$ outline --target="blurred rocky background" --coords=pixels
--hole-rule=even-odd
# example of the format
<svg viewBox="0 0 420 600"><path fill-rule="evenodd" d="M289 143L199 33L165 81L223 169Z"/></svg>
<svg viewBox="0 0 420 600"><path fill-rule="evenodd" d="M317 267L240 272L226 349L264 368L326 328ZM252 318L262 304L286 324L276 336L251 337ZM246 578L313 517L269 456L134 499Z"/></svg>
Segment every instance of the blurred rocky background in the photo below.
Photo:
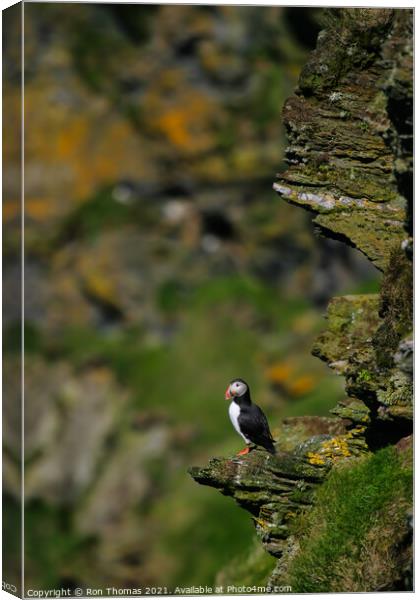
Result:
<svg viewBox="0 0 420 600"><path fill-rule="evenodd" d="M214 584L221 568L253 550L256 537L246 515L235 509L233 501L196 486L186 472L187 465L241 449L240 442L228 420L223 394L227 382L238 375L247 379L273 424L286 416L325 415L344 395L342 382L309 353L315 333L322 328L326 300L336 293L377 290L377 272L360 253L333 241L314 236L310 216L282 202L271 188L275 173L282 170L285 145L281 111L315 42L323 20L320 9L267 7L52 4L25 4L25 429L26 579L27 587L96 586L136 587ZM11 383L5 397L4 502L9 514L6 535L15 536L19 526L19 348L20 181L18 136L4 143L4 345L5 379ZM19 112L19 70L13 46L5 49L4 116L12 121ZM263 553L259 559L262 576L273 568L273 558ZM9 32L19 31L19 13L4 17ZM18 570L18 546L7 558L8 568Z"/></svg>

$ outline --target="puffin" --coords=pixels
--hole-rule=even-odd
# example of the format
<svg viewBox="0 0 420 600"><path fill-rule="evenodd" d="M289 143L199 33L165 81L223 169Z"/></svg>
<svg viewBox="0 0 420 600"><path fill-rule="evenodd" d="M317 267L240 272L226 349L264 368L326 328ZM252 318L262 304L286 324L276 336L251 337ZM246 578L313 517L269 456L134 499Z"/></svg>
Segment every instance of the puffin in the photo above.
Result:
<svg viewBox="0 0 420 600"><path fill-rule="evenodd" d="M274 445L274 440L270 431L267 419L264 413L257 405L252 402L249 385L242 379L237 379L233 380L228 386L225 393L225 399L231 401L229 408L229 416L234 428L245 441L247 445L245 449L239 452L238 456L244 455L249 453L251 444L262 447L272 454L276 453Z"/></svg>

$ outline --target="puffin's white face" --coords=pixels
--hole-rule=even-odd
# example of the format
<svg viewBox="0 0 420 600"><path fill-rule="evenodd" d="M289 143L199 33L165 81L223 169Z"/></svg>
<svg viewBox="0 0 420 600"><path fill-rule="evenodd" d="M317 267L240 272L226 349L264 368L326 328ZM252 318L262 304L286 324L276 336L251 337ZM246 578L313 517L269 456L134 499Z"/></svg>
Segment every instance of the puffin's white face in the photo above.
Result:
<svg viewBox="0 0 420 600"><path fill-rule="evenodd" d="M239 397L244 395L249 387L247 385L244 381L236 380L230 383L225 393L225 400L229 400L235 397Z"/></svg>

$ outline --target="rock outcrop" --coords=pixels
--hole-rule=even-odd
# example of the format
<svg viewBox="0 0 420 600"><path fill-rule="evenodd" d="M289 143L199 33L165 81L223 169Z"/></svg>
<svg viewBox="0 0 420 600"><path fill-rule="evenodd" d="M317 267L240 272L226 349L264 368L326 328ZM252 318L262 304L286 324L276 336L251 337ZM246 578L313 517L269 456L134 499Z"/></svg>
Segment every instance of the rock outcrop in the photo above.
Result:
<svg viewBox="0 0 420 600"><path fill-rule="evenodd" d="M412 77L412 66L409 59L411 24L409 11L351 9L343 12L330 12L330 26L320 34L316 50L302 72L298 92L285 103L283 114L289 140L286 156L289 167L273 186L280 196L315 213L315 223L329 235L342 239L358 248L381 270L386 270L392 248L405 237L406 200L401 196L394 170L409 169L406 159L401 165L399 145L407 147L405 140L397 143L398 133L393 122L395 105L390 99L396 93L409 97L412 92L409 83ZM408 98L405 105L401 103L399 118L404 124L404 139L413 121ZM402 80L407 84L403 89Z"/></svg>
<svg viewBox="0 0 420 600"><path fill-rule="evenodd" d="M302 417L284 422L277 434L280 440L292 438L299 442L293 452L288 452L283 449L281 441L277 444L277 454L273 456L262 450L255 450L245 459L238 457L231 459L215 458L204 468L193 468L189 471L197 482L215 487L224 494L231 496L244 508L252 514L258 536L268 552L277 557L281 557L292 530L292 525L301 509L311 504L315 486L323 480L333 464L342 458L352 455L357 455L365 450L364 441L357 436L354 431L347 432L342 420L317 417Z"/></svg>
<svg viewBox="0 0 420 600"><path fill-rule="evenodd" d="M317 46L302 72L296 93L286 101L283 113L289 140L286 158L289 168L279 176L273 188L286 201L311 211L319 232L357 248L384 274L380 293L333 298L328 306L328 329L317 338L312 352L345 378L347 398L333 411L339 418L319 422L309 436L302 422L298 438L293 432L299 423L280 429L277 457L256 450L244 458L214 458L207 467L190 469L195 480L234 498L254 519L258 535L267 551L279 558L268 585L293 584L293 591L362 591L411 589L410 458L409 452L412 429L412 277L411 248L412 164L412 12L408 10L374 9L338 9L327 12L327 28L320 33ZM322 513L325 490L342 503L336 512ZM390 464L394 467L395 487L386 488L379 482ZM351 533L352 523L340 523L337 512L354 517L354 540ZM375 550L367 567L362 548L374 544ZM296 441L294 448L282 449L289 435ZM373 481L369 493L361 482L365 476ZM398 532L392 528L390 515L397 515ZM342 552L347 552L346 573L341 566ZM353 480L352 487L343 494L347 480ZM315 527L310 514L316 514L319 524ZM322 551L315 545L324 535ZM330 543L331 554L323 552Z"/></svg>

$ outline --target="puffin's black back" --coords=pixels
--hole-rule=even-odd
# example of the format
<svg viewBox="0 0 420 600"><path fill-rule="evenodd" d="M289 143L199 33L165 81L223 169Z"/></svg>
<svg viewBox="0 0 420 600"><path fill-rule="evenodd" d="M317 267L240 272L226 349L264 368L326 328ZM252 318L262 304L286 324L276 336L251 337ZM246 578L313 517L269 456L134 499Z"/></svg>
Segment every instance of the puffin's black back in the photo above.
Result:
<svg viewBox="0 0 420 600"><path fill-rule="evenodd" d="M262 410L256 405L250 402L249 404L240 404L240 413L238 419L239 426L244 435L252 442L263 447L272 454L275 454L274 440L271 434L267 420Z"/></svg>
<svg viewBox="0 0 420 600"><path fill-rule="evenodd" d="M271 453L275 454L274 440L270 431L267 419L261 408L252 402L249 385L242 378L237 378L232 380L231 384L237 381L244 383L246 387L246 392L241 396L236 396L231 399L240 407L238 419L238 424L243 435L253 443L264 448Z"/></svg>

